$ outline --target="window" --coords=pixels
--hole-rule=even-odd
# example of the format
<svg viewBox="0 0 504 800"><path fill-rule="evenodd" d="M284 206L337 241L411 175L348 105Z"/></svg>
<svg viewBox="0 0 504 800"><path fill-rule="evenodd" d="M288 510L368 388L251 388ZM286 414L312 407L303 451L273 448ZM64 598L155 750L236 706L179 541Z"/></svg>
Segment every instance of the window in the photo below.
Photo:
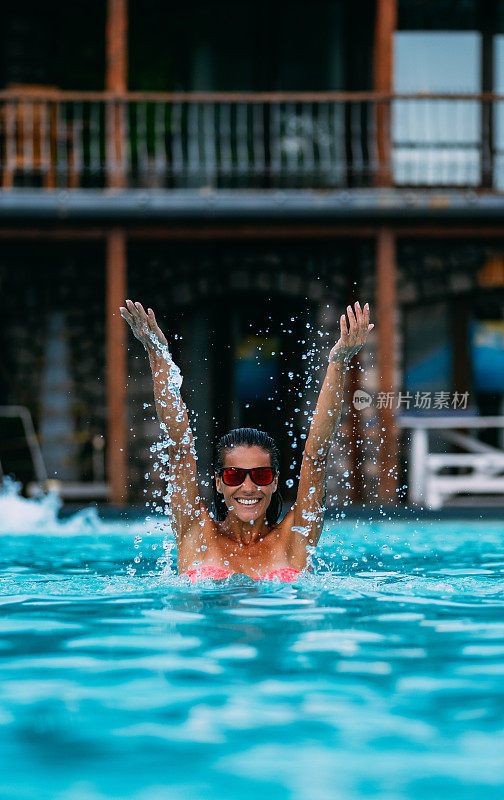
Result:
<svg viewBox="0 0 504 800"><path fill-rule="evenodd" d="M481 181L481 103L476 100L435 100L428 97L424 99L398 100L393 103L392 117L393 165L394 182L399 185L454 186L478 186ZM395 36L395 92L404 94L423 93L479 93L481 84L481 58L482 36L474 31L398 31Z"/></svg>

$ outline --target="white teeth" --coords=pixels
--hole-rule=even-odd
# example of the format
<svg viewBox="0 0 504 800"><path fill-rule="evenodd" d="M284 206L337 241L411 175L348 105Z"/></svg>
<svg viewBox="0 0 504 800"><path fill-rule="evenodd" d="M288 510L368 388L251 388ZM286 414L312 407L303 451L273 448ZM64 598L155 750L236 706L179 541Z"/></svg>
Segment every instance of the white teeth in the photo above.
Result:
<svg viewBox="0 0 504 800"><path fill-rule="evenodd" d="M247 505L254 505L261 501L258 499L251 499L235 498L240 504Z"/></svg>

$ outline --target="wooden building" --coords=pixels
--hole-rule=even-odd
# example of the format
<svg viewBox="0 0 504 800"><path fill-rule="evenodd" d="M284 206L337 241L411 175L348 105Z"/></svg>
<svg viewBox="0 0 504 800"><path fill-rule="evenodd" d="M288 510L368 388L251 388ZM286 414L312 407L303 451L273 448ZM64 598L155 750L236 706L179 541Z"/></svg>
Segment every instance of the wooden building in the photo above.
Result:
<svg viewBox="0 0 504 800"><path fill-rule="evenodd" d="M474 378L474 324L502 321L504 306L504 3L437 0L320 0L316 2L195 2L182 9L153 0L116 0L68 3L56 0L43 7L34 3L2 10L0 77L0 329L1 345L0 402L28 407L39 431L73 427L74 447L53 474L77 482L96 477L96 441L106 441L106 475L112 502L141 499L157 425L144 405L152 402L147 364L117 311L127 296L156 308L184 374L188 402L197 414L201 466L208 471L211 440L233 425L262 424L280 439L284 474L295 475L303 427L315 393L315 381L303 375L306 363L314 374L336 331L337 313L354 297L371 300L377 323L372 354L362 357L369 374L362 385L377 397L428 388L421 370L432 369L432 391L469 392L473 408L500 414L503 395L498 385L486 386ZM351 406L345 426L352 499L394 503L403 468L394 399L360 413ZM59 355L60 372L48 369L48 341ZM356 368L349 379L349 401L363 380Z"/></svg>

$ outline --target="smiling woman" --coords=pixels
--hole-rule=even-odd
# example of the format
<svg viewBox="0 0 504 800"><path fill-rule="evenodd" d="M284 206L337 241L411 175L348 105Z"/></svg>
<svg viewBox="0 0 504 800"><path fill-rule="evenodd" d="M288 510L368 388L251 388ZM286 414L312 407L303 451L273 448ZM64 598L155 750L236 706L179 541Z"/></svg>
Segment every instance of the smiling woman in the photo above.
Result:
<svg viewBox="0 0 504 800"><path fill-rule="evenodd" d="M273 439L265 433L251 428L235 429L221 438L216 445L214 459L215 481L213 487L213 495L214 515L217 521L225 521L233 496L240 506L257 507L258 503L267 498L266 512L266 522L272 526L278 521L282 508L282 499L278 488L279 452ZM242 465L250 458L256 460L256 466L248 469ZM241 465L236 467L234 462Z"/></svg>
<svg viewBox="0 0 504 800"><path fill-rule="evenodd" d="M280 477L278 451L272 438L265 433L251 428L234 429L218 442L214 462L214 515L210 514L199 493L194 442L187 411L180 394L181 376L169 353L166 339L158 325L152 309L144 310L141 304L128 300L120 312L147 351L152 371L157 414L167 436L169 457L169 493L171 517L177 544L178 573L194 580L208 577L219 579L234 573L243 573L254 579L293 581L299 572L309 566L309 558L318 543L322 529L328 452L341 415L344 374L349 361L363 345L373 325L369 323L369 306L360 307L358 302L340 317L340 338L330 352L329 363L306 441L295 504L279 522L282 503L278 489Z"/></svg>

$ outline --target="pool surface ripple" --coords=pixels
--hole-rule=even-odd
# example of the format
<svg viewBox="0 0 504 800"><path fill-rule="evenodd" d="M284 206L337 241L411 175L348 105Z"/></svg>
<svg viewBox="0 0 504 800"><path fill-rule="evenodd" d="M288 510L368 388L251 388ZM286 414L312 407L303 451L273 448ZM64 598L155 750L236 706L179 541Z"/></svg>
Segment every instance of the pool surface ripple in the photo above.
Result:
<svg viewBox="0 0 504 800"><path fill-rule="evenodd" d="M42 533L3 532L0 553L0 800L282 800L502 800L504 792L504 525L494 523L332 522L324 534L314 574L303 576L295 584L257 583L243 576L193 586L156 562L163 553L161 534L123 526L86 531L74 526Z"/></svg>

